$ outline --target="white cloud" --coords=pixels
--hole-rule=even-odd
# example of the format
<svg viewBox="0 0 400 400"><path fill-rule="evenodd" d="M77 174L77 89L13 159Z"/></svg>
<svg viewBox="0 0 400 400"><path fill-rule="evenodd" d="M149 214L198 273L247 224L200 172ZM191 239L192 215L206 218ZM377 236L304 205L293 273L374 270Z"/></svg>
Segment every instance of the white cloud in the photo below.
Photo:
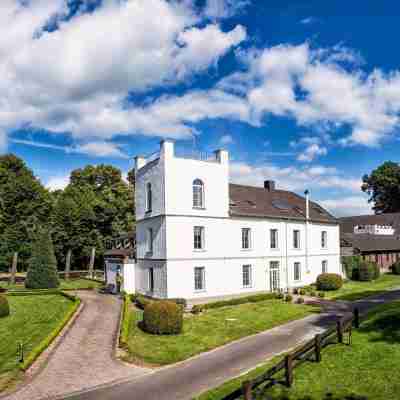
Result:
<svg viewBox="0 0 400 400"><path fill-rule="evenodd" d="M173 2L162 0L108 0L91 13L81 12L68 21L59 18L59 28L51 33L42 30L46 22L57 14L62 15L66 13L66 3L62 0L40 0L24 3L13 0L3 0L0 18L0 70L2 78L0 82L0 128L12 130L27 124L54 132L69 133L78 138L100 138L104 140L118 134L126 135L139 134L179 137L184 137L192 134L192 128L183 123L185 117L171 116L166 120L156 114L162 105L159 100L145 107L126 104L125 97L129 92L142 93L155 87L175 84L216 64L223 55L246 38L245 29L239 25L226 32L216 23L207 24L203 13L199 14L189 1ZM195 103L192 111L197 112ZM171 99L164 99L168 105Z"/></svg>
<svg viewBox="0 0 400 400"><path fill-rule="evenodd" d="M232 16L241 11L245 7L250 4L250 0L207 0L204 12L205 15L210 18L227 18Z"/></svg>
<svg viewBox="0 0 400 400"><path fill-rule="evenodd" d="M8 142L7 137L7 133L4 131L0 129L0 154L5 153L7 150L7 146Z"/></svg>
<svg viewBox="0 0 400 400"><path fill-rule="evenodd" d="M334 215L338 217L351 216L358 215L373 214L371 206L368 202L367 197L363 196L350 196L336 199L320 200L320 204L326 208Z"/></svg>
<svg viewBox="0 0 400 400"><path fill-rule="evenodd" d="M326 147L322 147L319 145L314 143L314 144L309 145L302 153L298 155L297 160L300 161L305 162L309 162L313 161L316 157L326 155L327 151Z"/></svg>
<svg viewBox="0 0 400 400"><path fill-rule="evenodd" d="M65 176L59 176L51 177L47 182L45 186L50 190L52 191L59 190L63 190L69 183L69 175Z"/></svg>
<svg viewBox="0 0 400 400"><path fill-rule="evenodd" d="M277 165L270 163L255 166L241 162L233 162L230 166L230 172L232 181L237 183L260 186L263 185L264 180L269 179L275 180L278 188L286 190L298 191L302 192L306 189L336 189L351 192L360 192L361 184L361 180L354 177L345 176L334 168L321 166L314 166L299 168L291 166L283 168Z"/></svg>
<svg viewBox="0 0 400 400"><path fill-rule="evenodd" d="M225 145L229 145L234 143L234 140L232 136L228 134L222 136L219 141L220 145L224 146Z"/></svg>
<svg viewBox="0 0 400 400"><path fill-rule="evenodd" d="M317 18L313 17L307 17L300 20L300 23L305 25L309 25L318 21Z"/></svg>
<svg viewBox="0 0 400 400"><path fill-rule="evenodd" d="M119 146L113 143L104 141L90 142L71 146L67 146L57 145L46 143L29 140L17 139L11 139L11 143L21 144L29 146L41 148L45 148L62 151L66 153L72 153L85 154L90 156L99 157L129 158L129 156L121 150Z"/></svg>

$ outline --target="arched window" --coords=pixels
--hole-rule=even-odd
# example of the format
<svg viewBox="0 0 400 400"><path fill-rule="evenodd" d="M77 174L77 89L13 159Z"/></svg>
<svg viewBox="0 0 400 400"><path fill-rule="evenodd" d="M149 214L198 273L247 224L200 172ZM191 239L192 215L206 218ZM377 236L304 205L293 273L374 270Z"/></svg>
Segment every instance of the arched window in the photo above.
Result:
<svg viewBox="0 0 400 400"><path fill-rule="evenodd" d="M151 183L147 183L146 188L146 212L151 212L152 208L152 188Z"/></svg>
<svg viewBox="0 0 400 400"><path fill-rule="evenodd" d="M196 208L204 208L204 186L203 182L199 179L197 179L193 181L193 207Z"/></svg>

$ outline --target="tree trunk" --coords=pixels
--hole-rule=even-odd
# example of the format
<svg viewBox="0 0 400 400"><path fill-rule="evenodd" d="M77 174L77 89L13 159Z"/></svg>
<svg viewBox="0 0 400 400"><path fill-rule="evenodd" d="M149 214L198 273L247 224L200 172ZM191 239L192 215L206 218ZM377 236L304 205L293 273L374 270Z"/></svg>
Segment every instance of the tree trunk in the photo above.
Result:
<svg viewBox="0 0 400 400"><path fill-rule="evenodd" d="M94 270L95 254L96 250L95 247L93 247L91 253L91 255L89 267L89 276L92 278L94 278Z"/></svg>
<svg viewBox="0 0 400 400"><path fill-rule="evenodd" d="M65 270L65 276L64 276L66 280L68 280L70 276L71 257L72 252L70 248L67 253L66 259Z"/></svg>
<svg viewBox="0 0 400 400"><path fill-rule="evenodd" d="M15 252L13 256L13 258L11 270L10 282L11 284L15 284L16 278L17 269L18 259L18 252Z"/></svg>

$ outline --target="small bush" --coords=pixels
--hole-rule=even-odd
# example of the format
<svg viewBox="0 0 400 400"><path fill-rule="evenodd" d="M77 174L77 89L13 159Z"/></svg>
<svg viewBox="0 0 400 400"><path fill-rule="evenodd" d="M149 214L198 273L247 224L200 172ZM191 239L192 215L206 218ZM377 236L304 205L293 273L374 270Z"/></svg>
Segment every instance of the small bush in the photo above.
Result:
<svg viewBox="0 0 400 400"><path fill-rule="evenodd" d="M306 295L306 290L303 288L299 290L299 294L303 296Z"/></svg>
<svg viewBox="0 0 400 400"><path fill-rule="evenodd" d="M358 271L358 280L361 281L370 281L374 280L378 278L380 273L379 268L376 263L375 263L368 261L363 261L360 265Z"/></svg>
<svg viewBox="0 0 400 400"><path fill-rule="evenodd" d="M139 294L134 297L135 305L139 308L143 310L144 310L146 306L152 303L152 300L144 296Z"/></svg>
<svg viewBox="0 0 400 400"><path fill-rule="evenodd" d="M396 275L400 275L400 261L398 261L394 263L390 268L391 272Z"/></svg>
<svg viewBox="0 0 400 400"><path fill-rule="evenodd" d="M298 288L294 288L293 290L293 294L297 295L298 293L299 295L299 289Z"/></svg>
<svg viewBox="0 0 400 400"><path fill-rule="evenodd" d="M312 291L308 293L310 295L308 296L315 297L316 297L317 294L316 291Z"/></svg>
<svg viewBox="0 0 400 400"><path fill-rule="evenodd" d="M289 294L287 296L286 294L285 301L291 303L293 300L293 296Z"/></svg>
<svg viewBox="0 0 400 400"><path fill-rule="evenodd" d="M318 292L318 297L320 298L324 298L325 296L325 292Z"/></svg>
<svg viewBox="0 0 400 400"><path fill-rule="evenodd" d="M230 306L238 305L248 303L252 303L269 300L277 298L275 293L261 293L263 294L252 295L243 297L239 297L232 299L228 300L224 300L208 303L203 305L203 309L211 309L223 307Z"/></svg>
<svg viewBox="0 0 400 400"><path fill-rule="evenodd" d="M202 313L204 308L203 305L197 304L198 305L194 305L191 310L192 314L196 314L195 315Z"/></svg>
<svg viewBox="0 0 400 400"><path fill-rule="evenodd" d="M345 269L347 278L353 280L358 280L358 272L360 264L363 262L362 258L359 256L345 256L347 257L343 257L343 262Z"/></svg>
<svg viewBox="0 0 400 400"><path fill-rule="evenodd" d="M296 301L297 304L303 304L305 301L303 297L298 297Z"/></svg>
<svg viewBox="0 0 400 400"><path fill-rule="evenodd" d="M146 305L143 316L143 328L149 333L160 335L174 334L178 334L182 332L183 322L183 316L182 307L171 301L153 301Z"/></svg>
<svg viewBox="0 0 400 400"><path fill-rule="evenodd" d="M285 296L283 292L280 292L276 294L276 298L279 299L284 299Z"/></svg>
<svg viewBox="0 0 400 400"><path fill-rule="evenodd" d="M10 309L7 297L0 295L0 318L5 317L10 315Z"/></svg>
<svg viewBox="0 0 400 400"><path fill-rule="evenodd" d="M331 290L337 290L341 288L343 284L343 280L341 276L337 274L329 273L322 273L324 274L320 274L317 278L317 289L320 290L330 291Z"/></svg>

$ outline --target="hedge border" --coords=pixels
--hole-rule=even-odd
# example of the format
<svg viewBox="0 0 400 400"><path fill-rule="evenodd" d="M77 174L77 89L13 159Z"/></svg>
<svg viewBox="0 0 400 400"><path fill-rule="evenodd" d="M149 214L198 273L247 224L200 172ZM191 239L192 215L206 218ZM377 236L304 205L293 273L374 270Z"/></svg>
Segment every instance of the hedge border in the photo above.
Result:
<svg viewBox="0 0 400 400"><path fill-rule="evenodd" d="M26 372L30 367L38 358L51 344L58 336L71 319L75 314L81 304L81 300L77 297L61 292L50 294L58 294L67 298L74 303L73 304L72 308L71 308L60 322L47 337L42 340L37 346L33 348L29 355L19 366L20 370Z"/></svg>
<svg viewBox="0 0 400 400"><path fill-rule="evenodd" d="M222 300L208 303L198 304L204 309L211 309L224 307L229 306L233 306L248 303L266 301L270 300L277 299L277 293L269 292L265 292L267 293L262 293L245 296L241 297L237 297L227 300Z"/></svg>
<svg viewBox="0 0 400 400"><path fill-rule="evenodd" d="M130 326L131 318L131 314L129 311L130 297L127 293L124 296L122 308L122 313L120 322L119 343L119 347L122 348L126 348L128 343Z"/></svg>

